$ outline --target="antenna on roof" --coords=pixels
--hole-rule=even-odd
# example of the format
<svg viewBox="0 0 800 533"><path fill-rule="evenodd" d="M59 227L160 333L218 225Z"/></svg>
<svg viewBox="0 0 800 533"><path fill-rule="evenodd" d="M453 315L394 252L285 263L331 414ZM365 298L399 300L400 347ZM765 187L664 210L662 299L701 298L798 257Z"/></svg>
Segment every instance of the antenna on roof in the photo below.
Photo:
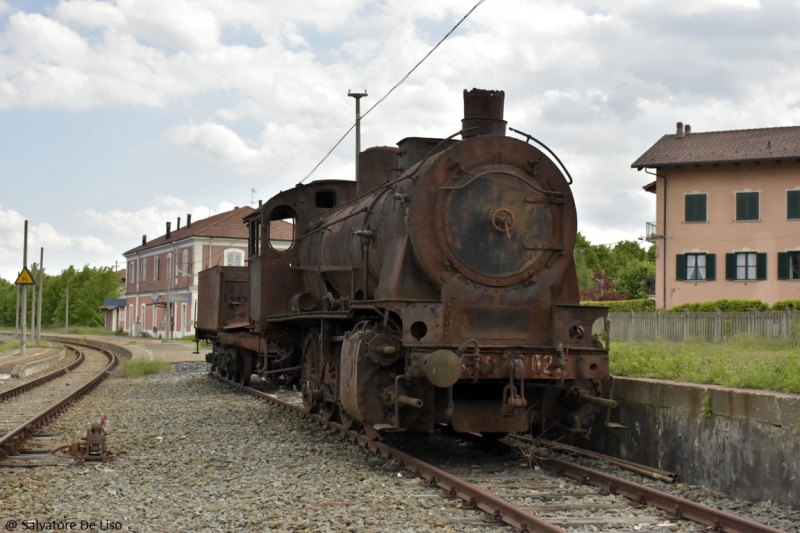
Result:
<svg viewBox="0 0 800 533"><path fill-rule="evenodd" d="M253 207L254 201L254 195L257 191L256 190L251 188L251 201L250 206Z"/></svg>

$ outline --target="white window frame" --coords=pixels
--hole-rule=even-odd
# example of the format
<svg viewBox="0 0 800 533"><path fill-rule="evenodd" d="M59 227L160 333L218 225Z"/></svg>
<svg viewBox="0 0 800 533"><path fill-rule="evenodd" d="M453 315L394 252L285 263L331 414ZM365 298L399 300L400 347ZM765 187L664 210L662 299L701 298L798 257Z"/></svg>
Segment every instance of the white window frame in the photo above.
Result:
<svg viewBox="0 0 800 533"><path fill-rule="evenodd" d="M757 268L758 260L758 252L746 251L734 252L736 260L736 281L756 281L758 278ZM745 277L740 276L740 272L743 272ZM744 261L740 261L740 257L744 259ZM752 265L749 263L752 257Z"/></svg>
<svg viewBox="0 0 800 533"><path fill-rule="evenodd" d="M153 274L153 280L158 282L159 278L159 273L160 259L158 255L157 254L154 258L153 267L154 267Z"/></svg>
<svg viewBox="0 0 800 533"><path fill-rule="evenodd" d="M147 263L146 258L142 258L141 260L140 258L140 281L146 281L146 273Z"/></svg>
<svg viewBox="0 0 800 533"><path fill-rule="evenodd" d="M190 275L190 271L188 267L189 263L189 252L188 248L183 248L181 256L181 264L182 262L181 270L181 274L186 276Z"/></svg>
<svg viewBox="0 0 800 533"><path fill-rule="evenodd" d="M128 273L129 279L128 278L129 284L134 284L136 280L136 262L134 261L130 261L129 264L129 271Z"/></svg>
<svg viewBox="0 0 800 533"><path fill-rule="evenodd" d="M244 266L244 251L237 249L226 249L224 253L224 266ZM232 261L232 257L237 257L239 261Z"/></svg>
<svg viewBox="0 0 800 533"><path fill-rule="evenodd" d="M686 281L707 281L707 253L703 252L691 252L684 254L686 263L685 262L686 267L685 278ZM690 265L690 258L692 258L695 264ZM690 269L694 269L693 273ZM691 271L693 275L689 275Z"/></svg>

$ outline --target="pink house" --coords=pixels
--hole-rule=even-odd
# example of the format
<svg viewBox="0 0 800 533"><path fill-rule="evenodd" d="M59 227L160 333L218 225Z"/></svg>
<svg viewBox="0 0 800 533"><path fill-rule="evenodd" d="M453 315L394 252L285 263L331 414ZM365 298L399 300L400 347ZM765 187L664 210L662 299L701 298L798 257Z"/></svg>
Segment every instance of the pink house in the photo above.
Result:
<svg viewBox="0 0 800 533"><path fill-rule="evenodd" d="M785 127L694 133L689 125L678 123L676 133L665 135L632 164L633 169L644 170L656 178L643 189L656 195L656 222L646 224L646 238L657 246L656 308L667 308L682 304L727 299L757 299L769 304L786 299L800 299L800 127Z"/></svg>

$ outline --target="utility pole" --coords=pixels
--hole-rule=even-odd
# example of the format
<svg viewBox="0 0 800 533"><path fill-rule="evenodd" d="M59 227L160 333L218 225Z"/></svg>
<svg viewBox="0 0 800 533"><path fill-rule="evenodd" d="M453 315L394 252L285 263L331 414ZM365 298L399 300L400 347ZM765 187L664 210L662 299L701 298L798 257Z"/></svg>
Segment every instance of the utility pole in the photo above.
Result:
<svg viewBox="0 0 800 533"><path fill-rule="evenodd" d="M360 122L361 118L360 107L360 99L367 96L366 88L363 93L355 93L348 91L348 96L353 97L356 101L356 121L355 126L356 133L355 137L356 141L356 148L355 146L356 153L355 164L356 180L358 180L360 146L361 142L360 135Z"/></svg>
<svg viewBox="0 0 800 533"><path fill-rule="evenodd" d="M41 247L40 250L39 277L39 295L38 308L37 327L37 331L36 340L38 343L41 339L41 328L42 306L43 282L44 278L43 259L43 247Z"/></svg>
<svg viewBox="0 0 800 533"><path fill-rule="evenodd" d="M15 323L15 334L19 335L20 331L20 326L19 322L20 314L20 287L18 284L16 287L16 300Z"/></svg>
<svg viewBox="0 0 800 533"><path fill-rule="evenodd" d="M69 283L67 283L66 288L66 311L65 316L65 333L68 333L69 321Z"/></svg>
<svg viewBox="0 0 800 533"><path fill-rule="evenodd" d="M37 288L35 283L32 288L33 291L32 296L31 319L31 328L30 332L31 336L31 341L34 342L36 341L36 320L37 314L36 310L37 306ZM32 267L33 272L32 273L35 279L37 271L37 266L35 262Z"/></svg>
<svg viewBox="0 0 800 533"><path fill-rule="evenodd" d="M23 358L26 354L26 337L27 303L27 285L23 285L22 290L22 318L21 333L20 354ZM24 237L23 260L23 270L27 268L27 256L28 234L28 221L25 219L24 226Z"/></svg>

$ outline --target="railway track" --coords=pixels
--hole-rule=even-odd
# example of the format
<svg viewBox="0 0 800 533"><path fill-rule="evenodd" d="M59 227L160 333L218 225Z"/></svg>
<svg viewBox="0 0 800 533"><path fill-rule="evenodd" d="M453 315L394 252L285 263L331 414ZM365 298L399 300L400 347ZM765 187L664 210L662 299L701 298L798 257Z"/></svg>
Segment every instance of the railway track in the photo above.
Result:
<svg viewBox="0 0 800 533"><path fill-rule="evenodd" d="M76 360L67 367L0 393L0 454L0 460L5 460L23 450L22 443L35 435L37 431L62 412L73 402L90 391L111 373L118 362L117 357L110 351L100 348L78 343L65 343L66 347L78 354Z"/></svg>
<svg viewBox="0 0 800 533"><path fill-rule="evenodd" d="M732 533L782 533L779 529L723 511L563 459L549 455L536 458L541 470L519 465L519 457L494 463L483 456L476 456L474 461L459 459L454 449L429 454L433 457L449 457L447 464L434 465L419 458L420 447L412 443L413 454L347 429L342 425L305 411L297 395L267 393L212 374L214 378L228 385L329 428L345 439L359 445L375 455L393 460L400 470L419 478L428 486L441 488L444 498L460 498L465 508L482 511L488 516L463 524L495 523L508 525L520 532L564 533L568 527L571 531L590 530L638 531L644 528L662 531L699 530ZM684 521L695 522L693 526L683 527ZM670 478L669 473L658 471L660 475Z"/></svg>

